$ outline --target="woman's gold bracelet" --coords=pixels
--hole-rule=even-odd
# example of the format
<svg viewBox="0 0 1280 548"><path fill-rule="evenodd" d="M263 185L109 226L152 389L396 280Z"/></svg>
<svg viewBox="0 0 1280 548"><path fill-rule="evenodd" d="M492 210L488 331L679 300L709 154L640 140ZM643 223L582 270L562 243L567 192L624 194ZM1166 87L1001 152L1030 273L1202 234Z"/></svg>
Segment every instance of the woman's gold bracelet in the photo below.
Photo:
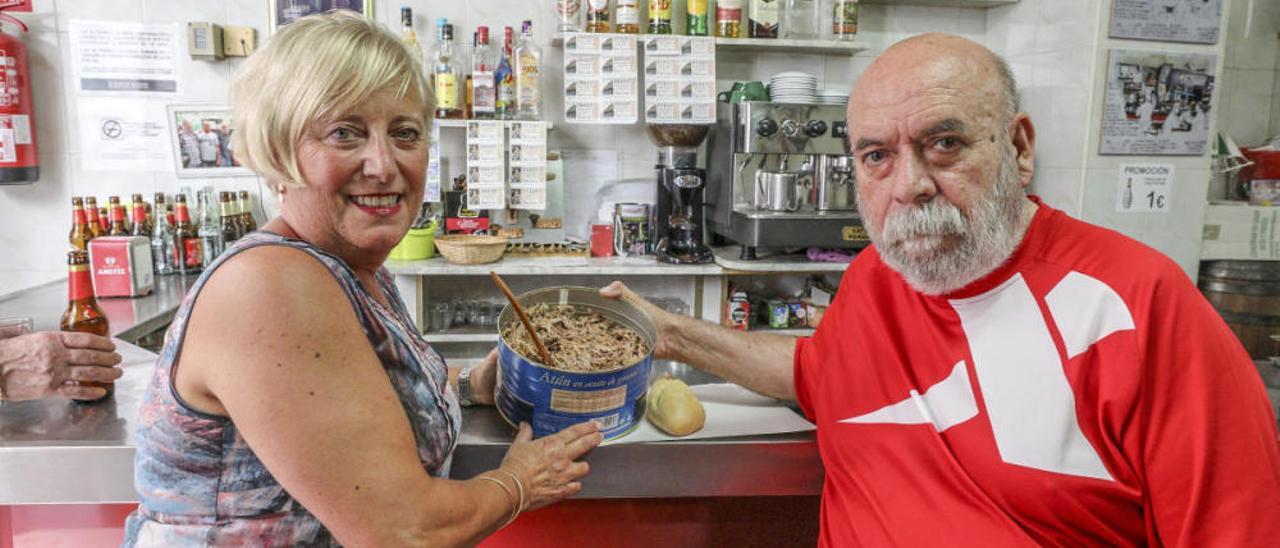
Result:
<svg viewBox="0 0 1280 548"><path fill-rule="evenodd" d="M500 467L498 471L506 474L511 477L516 484L519 495L519 512L522 512L526 506L525 491L522 483L515 474Z"/></svg>
<svg viewBox="0 0 1280 548"><path fill-rule="evenodd" d="M520 507L520 503L515 493L503 482L493 477L481 475L476 478L491 482L501 487L506 494L508 499L512 501L513 505L513 511L510 516L498 529L504 528L514 521L519 512Z"/></svg>

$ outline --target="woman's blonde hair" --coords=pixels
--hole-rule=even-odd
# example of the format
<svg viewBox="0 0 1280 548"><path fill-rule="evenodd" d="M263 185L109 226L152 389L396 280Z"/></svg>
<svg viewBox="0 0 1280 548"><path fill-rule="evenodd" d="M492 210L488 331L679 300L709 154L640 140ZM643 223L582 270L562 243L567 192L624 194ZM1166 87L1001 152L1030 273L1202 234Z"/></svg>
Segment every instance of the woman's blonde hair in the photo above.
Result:
<svg viewBox="0 0 1280 548"><path fill-rule="evenodd" d="M233 147L237 160L267 179L272 187L305 185L297 162L296 149L309 125L323 118L348 111L378 91L392 91L398 97L415 96L421 99L424 122L431 123L434 108L418 62L401 41L376 23L350 11L334 11L302 18L285 26L272 37L264 48L253 54L233 76L230 93L234 124Z"/></svg>

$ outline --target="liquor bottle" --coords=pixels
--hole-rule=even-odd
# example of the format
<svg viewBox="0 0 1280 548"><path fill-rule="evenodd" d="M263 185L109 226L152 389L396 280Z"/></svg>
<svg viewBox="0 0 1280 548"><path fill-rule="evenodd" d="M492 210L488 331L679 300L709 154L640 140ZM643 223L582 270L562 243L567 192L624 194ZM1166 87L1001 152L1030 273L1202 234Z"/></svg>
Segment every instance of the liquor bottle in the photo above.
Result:
<svg viewBox="0 0 1280 548"><path fill-rule="evenodd" d="M94 292L88 254L85 250L76 249L68 252L67 261L69 274L68 287L68 303L60 322L60 330L66 332L83 332L105 337L110 335L109 321L97 303ZM109 398L113 392L113 382L79 381L81 386L106 388L106 394L100 398L89 400L75 400L86 404Z"/></svg>
<svg viewBox="0 0 1280 548"><path fill-rule="evenodd" d="M709 0L687 0L686 9L686 34L693 36L708 36L710 31L709 14Z"/></svg>
<svg viewBox="0 0 1280 548"><path fill-rule="evenodd" d="M474 116L474 83L472 67L474 60L475 53L478 43L478 30L472 34L473 36L469 59L459 64L466 70L465 81L465 96L464 119L472 119Z"/></svg>
<svg viewBox="0 0 1280 548"><path fill-rule="evenodd" d="M748 16L749 21L748 29L750 38L765 38L774 39L779 37L781 14L781 0L750 0L750 8Z"/></svg>
<svg viewBox="0 0 1280 548"><path fill-rule="evenodd" d="M126 236L129 232L125 222L124 210L120 203L118 196L110 196L108 201L109 205L110 218L111 224L107 235L114 236Z"/></svg>
<svg viewBox="0 0 1280 548"><path fill-rule="evenodd" d="M609 0L587 0L586 22L587 20L585 31L591 33L609 33L611 29L610 25Z"/></svg>
<svg viewBox="0 0 1280 548"><path fill-rule="evenodd" d="M410 51L417 65L421 69L424 65L424 61L422 47L418 40L413 27L413 17L412 8L406 6L401 8L401 40Z"/></svg>
<svg viewBox="0 0 1280 548"><path fill-rule="evenodd" d="M257 225L252 212L250 196L248 191L239 191L239 207L241 223L243 230L242 234L246 235L257 230Z"/></svg>
<svg viewBox="0 0 1280 548"><path fill-rule="evenodd" d="M716 6L717 36L728 38L741 38L742 0L718 0Z"/></svg>
<svg viewBox="0 0 1280 548"><path fill-rule="evenodd" d="M510 119L514 117L516 103L515 76L513 69L512 55L513 29L505 26L504 35L504 44L499 62L495 71L495 77L497 90L495 108L495 117L499 119Z"/></svg>
<svg viewBox="0 0 1280 548"><path fill-rule="evenodd" d="M180 193L175 198L175 219L173 257L173 266L175 273L184 275L200 272L202 265L200 236L196 228L191 222L190 215L185 195Z"/></svg>
<svg viewBox="0 0 1280 548"><path fill-rule="evenodd" d="M833 10L833 36L835 40L842 41L850 41L856 38L858 23L858 4L857 0L835 0Z"/></svg>
<svg viewBox="0 0 1280 548"><path fill-rule="evenodd" d="M583 32L583 23L582 4L580 0L556 0L557 32Z"/></svg>
<svg viewBox="0 0 1280 548"><path fill-rule="evenodd" d="M460 88L463 79L456 60L453 42L454 34L454 27L446 22L440 25L438 32L438 45L432 65L432 70L436 100L435 117L439 119L461 119L463 115Z"/></svg>
<svg viewBox="0 0 1280 548"><path fill-rule="evenodd" d="M496 111L496 98L494 48L490 47L490 38L488 26L479 26L476 35L477 44L472 56L471 72L473 85L473 119L494 119Z"/></svg>
<svg viewBox="0 0 1280 548"><path fill-rule="evenodd" d="M82 198L78 197L72 197L73 213L73 225L69 234L69 242L74 249L87 250L87 243L94 238L88 226Z"/></svg>
<svg viewBox="0 0 1280 548"><path fill-rule="evenodd" d="M540 49L535 42L532 32L532 21L525 20L522 25L522 31L514 53L515 65L514 69L516 81L516 118L522 120L541 120L541 64L542 54Z"/></svg>
<svg viewBox="0 0 1280 548"><path fill-rule="evenodd" d="M153 229L151 241L152 255L156 275L168 275L174 273L172 258L174 254L174 227L168 217L172 215L163 193L156 193L153 210Z"/></svg>
<svg viewBox="0 0 1280 548"><path fill-rule="evenodd" d="M639 20L639 0L616 0L615 11L615 31L620 34L639 34L640 30Z"/></svg>
<svg viewBox="0 0 1280 548"><path fill-rule="evenodd" d="M150 238L153 232L153 229L148 218L146 204L141 194L135 193L132 198L132 227L130 234L134 236L144 236Z"/></svg>
<svg viewBox="0 0 1280 548"><path fill-rule="evenodd" d="M1126 183L1125 191L1124 192L1122 201L1124 210L1130 209L1132 206L1134 197L1132 187L1132 178L1129 178Z"/></svg>
<svg viewBox="0 0 1280 548"><path fill-rule="evenodd" d="M96 197L89 196L85 198L85 208L88 227L94 238L106 235L107 231L103 223L96 201Z"/></svg>
<svg viewBox="0 0 1280 548"><path fill-rule="evenodd" d="M672 34L672 29L671 0L648 0L648 26L647 33L653 35L668 35Z"/></svg>

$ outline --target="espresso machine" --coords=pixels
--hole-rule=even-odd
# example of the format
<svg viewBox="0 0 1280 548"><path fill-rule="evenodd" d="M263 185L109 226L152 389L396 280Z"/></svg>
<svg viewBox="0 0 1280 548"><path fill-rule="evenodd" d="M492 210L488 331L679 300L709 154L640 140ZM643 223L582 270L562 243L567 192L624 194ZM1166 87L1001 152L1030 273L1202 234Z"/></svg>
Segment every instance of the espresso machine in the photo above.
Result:
<svg viewBox="0 0 1280 548"><path fill-rule="evenodd" d="M713 234L741 245L741 259L755 260L757 248L821 247L860 248L870 243L855 204L854 158L850 155L844 105L762 102L718 103L717 123L708 140L708 227Z"/></svg>
<svg viewBox="0 0 1280 548"><path fill-rule="evenodd" d="M697 150L712 127L689 125L654 125L649 126L650 136L658 146L657 179L657 201L655 213L658 241L654 251L659 261L676 264L695 264L712 262L714 258L711 249L703 243L703 229L705 218L703 193L705 189L706 171L697 167Z"/></svg>

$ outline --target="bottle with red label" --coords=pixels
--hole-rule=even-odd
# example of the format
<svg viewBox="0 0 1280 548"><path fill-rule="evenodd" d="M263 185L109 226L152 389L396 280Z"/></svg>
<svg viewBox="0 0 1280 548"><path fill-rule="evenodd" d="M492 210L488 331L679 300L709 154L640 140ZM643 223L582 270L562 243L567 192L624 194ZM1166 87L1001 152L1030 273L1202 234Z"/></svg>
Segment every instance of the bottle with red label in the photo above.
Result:
<svg viewBox="0 0 1280 548"><path fill-rule="evenodd" d="M110 226L108 236L126 236L129 232L125 219L124 207L121 204L118 196L109 196Z"/></svg>
<svg viewBox="0 0 1280 548"><path fill-rule="evenodd" d="M88 226L86 214L83 205L82 197L72 197L73 211L73 225L69 237L69 241L73 248L82 250L86 250L88 242L93 239L93 235Z"/></svg>
<svg viewBox="0 0 1280 548"><path fill-rule="evenodd" d="M198 273L202 268L201 240L196 227L191 221L185 194L177 194L175 198L175 227L173 264L174 274L187 274Z"/></svg>
<svg viewBox="0 0 1280 548"><path fill-rule="evenodd" d="M34 112L30 84L31 74L28 64L27 47L19 38L0 29L0 65L4 66L0 73L0 184L27 184L39 180L39 171ZM0 22L11 23L20 27L23 32L28 30L25 24L13 17L0 12Z"/></svg>
<svg viewBox="0 0 1280 548"><path fill-rule="evenodd" d="M131 217L132 225L130 234L134 236L142 236L150 238L153 230L151 224L147 211L147 205L141 194L135 193L132 198L132 208Z"/></svg>
<svg viewBox="0 0 1280 548"><path fill-rule="evenodd" d="M106 227L103 224L99 209L96 202L96 197L92 196L85 197L85 209L88 226L93 238L95 238L107 235Z"/></svg>
<svg viewBox="0 0 1280 548"><path fill-rule="evenodd" d="M88 333L104 337L109 336L110 332L108 320L96 301L91 276L88 253L83 250L76 249L69 252L67 261L69 274L68 297L68 304L61 318L60 331ZM78 400L86 403L100 401L110 397L113 391L113 382L100 382L80 381L80 385L104 388L106 392L102 397L92 400Z"/></svg>

